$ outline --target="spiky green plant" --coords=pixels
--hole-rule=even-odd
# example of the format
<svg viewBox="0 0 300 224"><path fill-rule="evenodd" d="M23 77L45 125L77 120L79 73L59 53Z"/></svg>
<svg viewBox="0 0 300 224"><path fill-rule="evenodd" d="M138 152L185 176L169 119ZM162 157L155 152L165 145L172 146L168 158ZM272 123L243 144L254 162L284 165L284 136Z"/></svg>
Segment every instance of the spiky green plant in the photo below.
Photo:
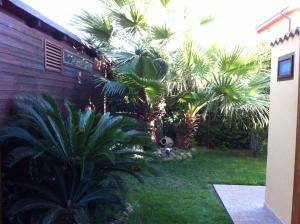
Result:
<svg viewBox="0 0 300 224"><path fill-rule="evenodd" d="M13 186L9 192L13 199L9 195L7 199L10 208L7 216L13 216L14 220L25 218L32 218L41 220L45 223L55 223L63 217L68 217L69 223L88 223L87 219L95 218L97 214L105 216L104 209L118 205L122 206L125 186L120 173L131 174L141 182L141 177L135 171L144 167L145 163L144 157L150 154L134 149L144 145L151 146L150 137L142 130L146 127L132 119L119 116L112 116L108 113L102 115L89 109L82 111L77 109L74 104L66 101L65 105L67 112L66 119L62 114L53 98L46 94L41 97L29 95L19 97L16 106L16 117L10 126L0 130L0 142L16 142L8 154L6 165L12 169L25 162L29 163L27 180L25 184L18 185L18 175L13 177L9 182ZM15 199L14 194L21 197ZM19 179L23 179L22 174Z"/></svg>

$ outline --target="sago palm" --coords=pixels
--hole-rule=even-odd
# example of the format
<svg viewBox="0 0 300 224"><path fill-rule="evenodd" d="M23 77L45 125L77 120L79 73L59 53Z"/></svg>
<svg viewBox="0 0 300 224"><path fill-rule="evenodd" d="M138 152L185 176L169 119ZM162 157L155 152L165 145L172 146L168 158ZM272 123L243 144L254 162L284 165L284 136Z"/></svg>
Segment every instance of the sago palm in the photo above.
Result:
<svg viewBox="0 0 300 224"><path fill-rule="evenodd" d="M150 138L143 130L145 126L130 118L125 118L121 116L112 116L108 113L101 115L89 109L84 111L78 110L71 102L65 101L66 117L62 115L56 102L48 95L45 94L41 97L29 95L19 97L16 106L16 116L13 123L9 126L0 130L0 141L13 146L5 160L9 170L21 165L24 174L11 177L7 184L7 197L5 197L6 205L10 207L7 215L17 219L28 218L43 220L46 223L55 223L62 216L69 217L71 223L88 223L87 218L92 217L97 213L105 215L99 208L105 209L111 206L121 205L125 186L120 173L124 173L132 175L141 181L141 176L135 172L145 166L145 157L151 154L141 151L142 145L151 146ZM28 170L24 169L24 164L28 164ZM27 179L24 184L24 177ZM23 182L20 186L19 181Z"/></svg>
<svg viewBox="0 0 300 224"><path fill-rule="evenodd" d="M120 116L112 116L108 113L103 114L99 114L89 109L82 111L77 109L74 104L66 101L65 106L68 112L67 118L64 119L55 100L45 93L42 97L29 95L19 97L17 105L17 117L13 126L1 129L1 135L0 139L3 140L15 138L23 140L28 143L26 147L18 147L11 151L11 157L17 160L12 160L12 165L24 157L31 156L42 156L45 154L49 158L62 161L62 163L67 164L77 162L82 165L82 173L85 169L85 161L93 162L96 167L99 162L100 167L104 166L108 167L107 161L111 165L116 164L118 157L122 153L122 149L126 151L136 145L147 145L149 140L146 132L134 130L144 127L133 119Z"/></svg>
<svg viewBox="0 0 300 224"><path fill-rule="evenodd" d="M45 224L64 223L66 224L71 223L81 224L98 223L105 221L105 215L106 210L122 206L122 200L120 196L117 184L104 178L101 178L99 173L95 172L93 176L89 176L81 179L79 170L75 167L68 169L64 169L54 164L50 164L47 168L47 172L41 168L35 176L40 181L33 181L28 179L25 181L7 183L7 187L18 196L16 197L13 195L7 206L8 208L5 215L9 217L9 223L19 223L18 221L23 220L23 223L41 223Z"/></svg>

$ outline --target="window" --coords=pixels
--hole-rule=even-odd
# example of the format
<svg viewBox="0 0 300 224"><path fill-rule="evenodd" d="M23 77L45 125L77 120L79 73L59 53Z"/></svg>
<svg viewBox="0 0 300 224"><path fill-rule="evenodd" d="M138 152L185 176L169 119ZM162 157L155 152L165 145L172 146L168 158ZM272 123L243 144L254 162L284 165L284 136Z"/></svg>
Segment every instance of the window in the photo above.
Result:
<svg viewBox="0 0 300 224"><path fill-rule="evenodd" d="M278 81L286 80L290 80L293 79L294 71L294 53L293 53L279 57L278 62L278 73L277 75Z"/></svg>
<svg viewBox="0 0 300 224"><path fill-rule="evenodd" d="M75 54L65 50L64 53L64 63L81 69L86 70L90 72L94 71L93 70L93 63L87 59L84 58Z"/></svg>
<svg viewBox="0 0 300 224"><path fill-rule="evenodd" d="M45 68L52 71L61 72L62 68L62 57L63 51L62 47L51 42L47 40L45 40Z"/></svg>

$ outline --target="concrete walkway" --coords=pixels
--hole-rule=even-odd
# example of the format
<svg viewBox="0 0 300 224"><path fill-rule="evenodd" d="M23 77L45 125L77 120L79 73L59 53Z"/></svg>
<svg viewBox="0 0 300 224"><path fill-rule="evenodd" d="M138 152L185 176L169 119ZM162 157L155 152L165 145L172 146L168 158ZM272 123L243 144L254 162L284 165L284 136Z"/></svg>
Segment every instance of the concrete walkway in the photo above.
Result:
<svg viewBox="0 0 300 224"><path fill-rule="evenodd" d="M235 224L282 224L269 209L264 206L265 192L265 187L261 186L254 186L232 185L213 185L216 191L232 219Z"/></svg>

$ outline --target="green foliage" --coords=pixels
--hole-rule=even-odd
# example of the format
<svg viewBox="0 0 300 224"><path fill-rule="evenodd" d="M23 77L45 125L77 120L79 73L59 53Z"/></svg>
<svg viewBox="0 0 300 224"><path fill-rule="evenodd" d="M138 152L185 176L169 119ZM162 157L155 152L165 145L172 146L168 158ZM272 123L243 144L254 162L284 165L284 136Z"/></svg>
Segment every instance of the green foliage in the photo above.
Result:
<svg viewBox="0 0 300 224"><path fill-rule="evenodd" d="M97 83L102 86L102 88L103 92L109 96L112 96L117 94L120 95L125 94L126 89L127 90L132 94L138 94L141 92L145 94L147 100L150 104L155 102L155 101L164 91L164 86L158 81L149 79L141 78L139 76L132 74L120 74L116 77L116 81L113 81L105 79L101 77L97 79Z"/></svg>
<svg viewBox="0 0 300 224"><path fill-rule="evenodd" d="M235 122L234 120L224 119L224 117L217 115L218 116L208 117L205 122L200 124L195 134L195 139L199 144L209 148L220 149L245 149L254 151L266 151L267 135L267 128L247 129L239 122ZM247 119L245 116L245 122L250 122L250 120L247 121Z"/></svg>
<svg viewBox="0 0 300 224"><path fill-rule="evenodd" d="M166 23L165 25L161 26L153 26L151 31L152 33L152 39L157 40L158 40L161 45L167 43L172 37L175 33L171 31L171 29L167 27Z"/></svg>
<svg viewBox="0 0 300 224"><path fill-rule="evenodd" d="M249 56L242 56L242 50L237 48L230 52L224 52L221 50L216 51L212 57L215 62L211 64L214 68L207 78L209 86L218 98L215 104L212 108L212 111L223 114L241 123L245 120L246 117L250 119L252 123L247 123L248 127L253 126L263 127L268 124L268 117L269 101L268 92L270 79L269 76L269 71L264 69L264 65L258 62L257 58Z"/></svg>
<svg viewBox="0 0 300 224"><path fill-rule="evenodd" d="M98 216L102 216L103 220L109 218L105 216L106 209L119 209L123 207L126 186L120 173L130 174L142 182L141 176L134 171L146 166L143 158L151 155L135 148L144 146L151 147L149 136L142 130L146 127L132 119L119 116L111 116L108 112L102 115L88 109L84 111L79 110L71 103L66 100L65 105L67 112L67 118L63 117L56 102L49 95L45 94L41 97L29 95L19 97L16 109L16 117L11 126L0 130L0 141L14 145L9 151L6 161L8 172L12 169L20 170L20 165L24 166L22 174L9 176L11 179L6 181L7 196L5 206L9 207L7 216L14 221L31 219L40 221L44 223L54 223L58 220L64 223L89 223L88 219L102 223Z"/></svg>
<svg viewBox="0 0 300 224"><path fill-rule="evenodd" d="M89 223L93 220L97 220L96 218L99 214L103 214L105 207L122 206L122 202L117 194L117 185L110 183L103 183L97 182L103 178L96 174L88 178L80 178L80 173L76 168L68 169L63 169L59 166L49 165L49 172L42 172L36 176L40 178L39 182L32 182L30 181L14 183L14 185L9 187L18 189L17 191L21 198L14 202L13 202L7 213L7 215L15 220L19 217L24 220L29 213L31 218L36 223L50 224L59 222L84 224ZM95 209L96 212L91 211Z"/></svg>
<svg viewBox="0 0 300 224"><path fill-rule="evenodd" d="M199 48L192 41L187 41L177 55L176 65L171 68L170 72L164 79L168 89L169 97L176 99L179 104L183 105L179 108L179 113L184 113L184 116L180 116L179 123L169 124L169 126L177 127L182 136L177 136L178 143L182 142L182 147L187 147L191 145L191 137L201 122L205 121L206 115L209 113L214 116L218 116L222 115L223 119L228 119L238 123L238 125L250 130L265 127L268 123L269 97L268 98L269 80L269 71L259 58L249 55L244 55L240 48L236 48L231 51L227 51L214 47L201 54Z"/></svg>
<svg viewBox="0 0 300 224"><path fill-rule="evenodd" d="M167 88L170 95L177 94L183 91L197 91L202 87L202 83L201 76L206 73L208 69L208 65L205 60L204 55L204 51L197 44L190 40L183 43L180 49L175 52L173 56L173 60L170 67L169 73L165 76L163 81L166 83Z"/></svg>
<svg viewBox="0 0 300 224"><path fill-rule="evenodd" d="M205 17L202 17L200 20L200 25L205 25L210 23L214 21L215 19L215 17L211 15Z"/></svg>
<svg viewBox="0 0 300 224"><path fill-rule="evenodd" d="M86 11L84 11L79 15L77 16L74 22L79 29L84 32L88 32L91 36L93 39L97 39L101 43L105 43L110 41L113 35L113 30L114 32L113 26L111 22L108 18L102 17L98 15L90 13Z"/></svg>
<svg viewBox="0 0 300 224"><path fill-rule="evenodd" d="M118 11L116 10L112 10L112 14L113 18L117 25L124 29L129 31L130 33L135 34L142 31L143 30L145 30L147 23L145 16L136 8L134 6L130 6L127 12Z"/></svg>
<svg viewBox="0 0 300 224"><path fill-rule="evenodd" d="M169 5L170 0L160 0L162 5L165 7L167 7L168 3Z"/></svg>
<svg viewBox="0 0 300 224"><path fill-rule="evenodd" d="M204 89L210 97L207 100L207 110L213 113L220 113L237 121L242 123L246 116L252 121L251 126L265 126L268 122L268 104L269 72L259 60L253 56L249 55L244 56L242 50L238 48L228 52L219 48L210 49L203 55L201 60L198 60L199 51L195 48L192 48L193 44L189 43L185 49L181 54L182 63L177 63L180 69L172 70L174 80L171 76L167 76L165 80L169 90L169 94L179 93L183 91L203 92ZM197 67L196 71L201 71L201 73L193 72ZM190 84L191 80L195 81Z"/></svg>
<svg viewBox="0 0 300 224"><path fill-rule="evenodd" d="M180 120L181 124L177 127L186 127L190 131L185 131L181 128L190 137L200 122L200 118L204 120L207 113L221 114L225 117L240 123L249 129L266 126L268 122L268 101L269 69L268 62L269 54L265 54L266 50L262 45L256 53L248 54L240 46L230 51L215 46L209 49L203 49L186 34L186 39L177 50L168 50L167 46L172 38L176 38L175 34L167 24L148 24L146 19L147 11L135 1L108 1L105 5L109 12L105 15L111 22L118 37L115 43L110 42L110 48L103 51L112 64L114 76L107 79L102 77L98 79L98 84L103 87L103 93L111 97L115 95L122 95L122 103L125 96L128 102L126 104L139 109L132 109L131 113L143 118L147 121L154 121L164 116L163 101L168 97L175 98L180 101L183 95L190 95L180 107L179 112L184 114ZM204 25L213 21L215 17L211 15L200 19L200 25ZM204 100L192 97L202 93L206 95ZM170 1L161 1L166 8ZM245 118L252 122L244 123ZM110 105L120 105L117 103L110 103ZM94 32L86 30L87 33Z"/></svg>
<svg viewBox="0 0 300 224"><path fill-rule="evenodd" d="M168 69L166 62L159 52L152 48L148 49L149 48L137 47L134 52L118 52L110 55L115 62L114 69L115 74L113 78L109 79L102 77L98 77L96 80L97 85L102 87L102 92L110 97L115 95L122 96L126 96L128 100L130 100L132 107L131 113L137 112L138 116L135 117L141 118L147 122L155 118L161 114L159 111L160 109L158 105L166 90L164 85L161 83L161 79L167 71ZM109 98L112 100L116 100L115 106L121 99ZM134 108L140 108L137 110Z"/></svg>

